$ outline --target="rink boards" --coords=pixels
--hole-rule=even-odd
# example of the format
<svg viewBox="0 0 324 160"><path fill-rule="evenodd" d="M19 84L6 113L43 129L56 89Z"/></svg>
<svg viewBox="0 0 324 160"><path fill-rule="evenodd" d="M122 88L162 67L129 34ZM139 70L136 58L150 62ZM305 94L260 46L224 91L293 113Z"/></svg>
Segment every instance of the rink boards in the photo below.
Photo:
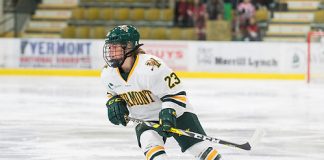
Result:
<svg viewBox="0 0 324 160"><path fill-rule="evenodd" d="M182 77L187 78L221 78L266 79L288 79L303 80L305 77L307 43L280 43L258 42L213 42L181 41L162 41L148 40L140 42L146 44L142 47L147 53L155 55L163 60ZM102 58L102 47L104 42L100 40L52 39L0 39L0 52L0 74L5 75L42 75L73 76L100 76L100 70L105 63Z"/></svg>

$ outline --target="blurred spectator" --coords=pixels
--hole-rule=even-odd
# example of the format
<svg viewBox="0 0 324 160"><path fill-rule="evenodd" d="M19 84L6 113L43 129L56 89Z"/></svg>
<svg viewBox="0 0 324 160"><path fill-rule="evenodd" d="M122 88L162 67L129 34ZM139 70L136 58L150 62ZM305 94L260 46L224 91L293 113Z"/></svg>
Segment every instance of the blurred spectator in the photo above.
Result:
<svg viewBox="0 0 324 160"><path fill-rule="evenodd" d="M188 21L188 16L187 11L189 7L189 2L186 0L180 0L176 2L176 8L175 6L176 10L175 12L176 16L174 17L176 17L175 22L176 20L176 25L182 27L187 27L189 26Z"/></svg>
<svg viewBox="0 0 324 160"><path fill-rule="evenodd" d="M235 11L240 0L222 0L226 3L230 3L232 5L232 9L235 9Z"/></svg>
<svg viewBox="0 0 324 160"><path fill-rule="evenodd" d="M194 5L187 10L189 17L189 21L190 19L193 23L197 33L198 39L199 40L206 40L206 20L208 17L206 10L206 6L202 1L198 0L194 0Z"/></svg>
<svg viewBox="0 0 324 160"><path fill-rule="evenodd" d="M248 25L246 26L245 33L243 39L245 41L261 41L260 30L256 22L256 19L254 17L250 17Z"/></svg>
<svg viewBox="0 0 324 160"><path fill-rule="evenodd" d="M237 8L238 13L239 17L239 24L240 28L245 27L248 23L249 19L254 16L255 16L255 7L251 2L251 0L242 0L244 1L240 3Z"/></svg>
<svg viewBox="0 0 324 160"><path fill-rule="evenodd" d="M271 5L275 5L273 4L274 2L274 0L253 0L254 7L255 5L257 9L264 7L265 7L269 9Z"/></svg>
<svg viewBox="0 0 324 160"><path fill-rule="evenodd" d="M209 20L222 20L224 16L224 1L222 0L208 0L207 3L207 12Z"/></svg>

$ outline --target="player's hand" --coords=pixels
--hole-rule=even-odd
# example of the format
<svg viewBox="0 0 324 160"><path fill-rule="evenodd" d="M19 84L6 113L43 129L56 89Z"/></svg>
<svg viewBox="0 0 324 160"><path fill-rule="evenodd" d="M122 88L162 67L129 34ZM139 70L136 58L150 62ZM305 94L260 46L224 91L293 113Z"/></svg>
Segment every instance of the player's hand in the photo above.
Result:
<svg viewBox="0 0 324 160"><path fill-rule="evenodd" d="M109 99L106 104L108 111L108 117L110 122L116 125L123 124L121 125L126 126L127 124L126 119L125 121L125 116L128 116L129 114L129 110L128 112L126 101L119 96L120 95L116 95Z"/></svg>
<svg viewBox="0 0 324 160"><path fill-rule="evenodd" d="M176 111L174 109L170 108L164 108L166 109L162 109L159 114L159 124L160 124L159 128L156 129L159 134L164 137L171 137L173 135L170 131L170 129L176 127Z"/></svg>

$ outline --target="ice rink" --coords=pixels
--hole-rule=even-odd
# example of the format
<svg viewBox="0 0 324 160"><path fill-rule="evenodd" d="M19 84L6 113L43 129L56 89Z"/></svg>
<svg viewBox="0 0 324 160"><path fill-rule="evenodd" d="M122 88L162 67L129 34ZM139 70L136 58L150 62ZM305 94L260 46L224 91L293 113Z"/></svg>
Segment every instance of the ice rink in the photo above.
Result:
<svg viewBox="0 0 324 160"><path fill-rule="evenodd" d="M93 77L89 78L81 77L44 77L0 76L0 160L144 160L144 155L137 146L134 130L134 126L123 127L112 125L108 122L105 104L106 100L105 89L99 78ZM181 79L187 89L187 94L208 135L218 138L239 143L243 143L249 140L256 129L264 129L265 133L259 143L253 146L252 151L244 151L220 145L216 145L223 156L223 160L324 160L324 86L318 85L308 85L302 81L252 80ZM170 139L166 142L167 150L171 160L194 160L190 155L181 153L174 140Z"/></svg>

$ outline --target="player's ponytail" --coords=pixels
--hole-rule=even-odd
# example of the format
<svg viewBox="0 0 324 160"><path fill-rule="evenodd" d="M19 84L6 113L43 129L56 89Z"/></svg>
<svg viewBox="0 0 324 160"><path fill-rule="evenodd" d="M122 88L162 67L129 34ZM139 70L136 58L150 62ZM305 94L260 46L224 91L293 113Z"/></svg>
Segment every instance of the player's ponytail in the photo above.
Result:
<svg viewBox="0 0 324 160"><path fill-rule="evenodd" d="M142 48L138 48L136 51L136 55L139 54L146 54L144 50Z"/></svg>

